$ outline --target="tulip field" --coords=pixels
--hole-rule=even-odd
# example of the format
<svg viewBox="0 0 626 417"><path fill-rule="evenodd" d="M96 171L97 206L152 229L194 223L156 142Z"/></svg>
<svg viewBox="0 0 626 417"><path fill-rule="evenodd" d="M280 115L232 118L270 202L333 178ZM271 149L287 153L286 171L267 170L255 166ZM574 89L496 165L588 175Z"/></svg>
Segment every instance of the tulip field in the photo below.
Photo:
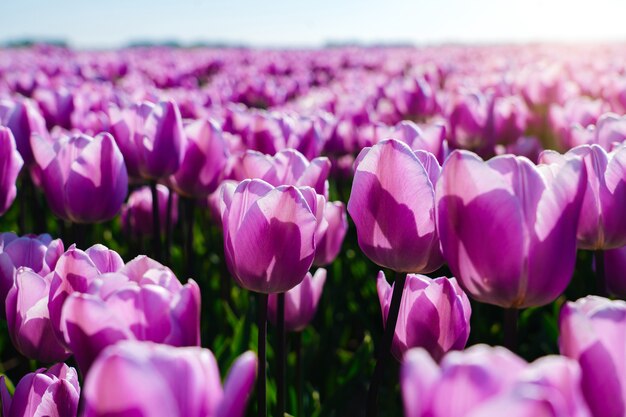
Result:
<svg viewBox="0 0 626 417"><path fill-rule="evenodd" d="M0 49L0 409L3 417L249 417L253 416L340 417L626 417L626 183L626 48L618 44L533 46L345 47L297 50L217 48L136 47L116 50L82 51L47 45Z"/></svg>

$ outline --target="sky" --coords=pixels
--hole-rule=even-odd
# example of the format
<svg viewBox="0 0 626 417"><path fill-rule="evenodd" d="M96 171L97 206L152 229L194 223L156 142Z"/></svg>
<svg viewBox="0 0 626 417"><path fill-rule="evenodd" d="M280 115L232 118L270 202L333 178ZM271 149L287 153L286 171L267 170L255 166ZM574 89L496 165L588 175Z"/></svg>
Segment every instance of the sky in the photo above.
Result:
<svg viewBox="0 0 626 417"><path fill-rule="evenodd" d="M575 42L626 41L626 1L622 0L464 0L307 0L81 0L0 0L0 42L23 39L61 39L78 48L114 48L138 41L176 41L186 44L204 41L243 44L260 47L317 47L330 42L395 43L434 44L454 42L471 43L490 43L556 41Z"/></svg>

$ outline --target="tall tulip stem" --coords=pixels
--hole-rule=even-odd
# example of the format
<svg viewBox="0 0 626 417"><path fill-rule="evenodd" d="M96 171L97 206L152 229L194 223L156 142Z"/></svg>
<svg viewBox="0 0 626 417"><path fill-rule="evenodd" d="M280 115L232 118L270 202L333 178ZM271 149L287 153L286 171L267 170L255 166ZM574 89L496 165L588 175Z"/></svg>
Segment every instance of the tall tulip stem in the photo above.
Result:
<svg viewBox="0 0 626 417"><path fill-rule="evenodd" d="M303 382L302 359L302 333L297 331L294 335L294 345L293 349L295 350L296 358L296 377L297 409L296 416L303 416Z"/></svg>
<svg viewBox="0 0 626 417"><path fill-rule="evenodd" d="M508 308L504 310L504 346L513 352L516 352L518 343L518 324L519 310L516 308Z"/></svg>
<svg viewBox="0 0 626 417"><path fill-rule="evenodd" d="M186 225L185 238L184 251L186 267L186 272L188 276L194 276L194 261L195 263L193 246L194 238L194 220L195 200L192 198L183 198L185 211L185 227Z"/></svg>
<svg viewBox="0 0 626 417"><path fill-rule="evenodd" d="M161 261L161 236L160 229L159 208L158 199L157 184L155 180L150 180L150 187L152 199L152 212L153 226L152 230L153 246L153 255L156 261Z"/></svg>
<svg viewBox="0 0 626 417"><path fill-rule="evenodd" d="M285 373L286 365L286 349L285 326L285 294L280 292L277 296L277 348L277 357L278 361L277 368L277 416L283 417L285 411L286 383Z"/></svg>
<svg viewBox="0 0 626 417"><path fill-rule="evenodd" d="M598 295L606 297L607 296L606 281L605 273L604 250L595 250L594 253L595 262L596 282L596 290Z"/></svg>
<svg viewBox="0 0 626 417"><path fill-rule="evenodd" d="M173 194L173 190L169 189L167 203L166 207L165 226L165 259L166 264L170 264L171 258L172 236L173 234L171 221L172 215Z"/></svg>
<svg viewBox="0 0 626 417"><path fill-rule="evenodd" d="M266 400L266 350L267 328L267 315L268 295L259 292L257 300L257 316L258 338L258 361L257 384L257 417L266 417L267 413Z"/></svg>
<svg viewBox="0 0 626 417"><path fill-rule="evenodd" d="M385 326L382 342L379 348L377 361L368 392L366 416L371 417L377 416L378 391L385 372L385 368L389 358L394 334L399 312L406 276L405 274L395 272L395 277L392 298Z"/></svg>

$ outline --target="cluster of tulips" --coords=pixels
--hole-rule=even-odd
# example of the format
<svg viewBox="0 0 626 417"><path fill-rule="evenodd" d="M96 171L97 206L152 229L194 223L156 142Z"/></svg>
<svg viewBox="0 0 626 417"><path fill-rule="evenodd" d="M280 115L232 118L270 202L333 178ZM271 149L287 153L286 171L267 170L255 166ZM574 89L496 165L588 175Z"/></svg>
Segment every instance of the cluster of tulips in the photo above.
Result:
<svg viewBox="0 0 626 417"><path fill-rule="evenodd" d="M626 116L626 76L619 45L591 49L550 46L410 48L276 51L147 48L104 52L78 52L46 46L0 51L0 311L8 336L1 355L0 398L4 417L59 416L232 417L278 415L378 415L383 394L403 404L405 417L481 416L626 417L626 301L626 240ZM367 383L350 409L335 405L314 409L303 385L302 334L311 325L323 297L332 306L333 287L357 278L341 264L357 259L354 249L344 249L351 232L368 262L364 303L380 305L374 355L368 352ZM257 332L253 351L239 350L224 381L217 360L226 347L219 337L202 333L226 317L212 316L203 327L203 311L218 303L232 316L236 298L250 299L253 309L243 313L240 327ZM558 352L538 358L520 357L520 315L550 304L558 313ZM492 319L479 314L485 303L502 309L503 323L495 328L505 346L491 346L472 335L474 323ZM566 292L580 266L581 254L593 258L581 298L568 300ZM340 341L321 338L304 348L336 344ZM296 355L295 380L290 377L289 349ZM215 286L202 276L214 271L221 278ZM326 358L317 355L314 364L323 369ZM268 342L268 321L276 330ZM402 401L393 392L399 381ZM343 306L333 306L339 321Z"/></svg>

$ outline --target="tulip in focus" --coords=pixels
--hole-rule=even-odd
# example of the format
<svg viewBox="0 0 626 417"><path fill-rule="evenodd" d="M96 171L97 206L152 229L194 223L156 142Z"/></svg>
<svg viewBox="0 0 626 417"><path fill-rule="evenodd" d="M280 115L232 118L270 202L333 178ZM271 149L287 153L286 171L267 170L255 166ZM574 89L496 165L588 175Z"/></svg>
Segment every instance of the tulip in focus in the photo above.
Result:
<svg viewBox="0 0 626 417"><path fill-rule="evenodd" d="M312 209L316 204L315 197L306 199L304 194L316 196L314 192L310 193L293 186L284 186L274 187L262 180L243 180L236 188L226 187L222 189L221 217L224 234L224 247L227 264L237 283L246 289L265 294L286 292L301 282L311 266L315 253L315 233L318 226L318 220Z"/></svg>
<svg viewBox="0 0 626 417"><path fill-rule="evenodd" d="M580 386L581 370L576 362L560 356L547 356L529 364L505 348L476 345L462 351L448 353L438 365L423 348L410 349L406 354L402 365L400 378L404 404L404 417L499 417L503 416L532 417L591 417L582 395Z"/></svg>
<svg viewBox="0 0 626 417"><path fill-rule="evenodd" d="M134 235L145 236L151 236L153 230L152 207L152 195L149 187L145 186L136 190L131 193L126 204L122 207L121 216L121 225L124 230ZM157 185L159 216L160 219L166 219L167 206L170 190L162 184ZM178 220L178 195L173 193L170 224L175 225ZM161 231L164 232L167 224L165 221L160 222Z"/></svg>
<svg viewBox="0 0 626 417"><path fill-rule="evenodd" d="M615 301L595 296L588 296L573 302L566 302L561 311L559 327L560 331L559 344L561 354L578 361L582 371L582 391L594 417L623 417L626 413L626 346L624 336L626 328L626 301Z"/></svg>
<svg viewBox="0 0 626 417"><path fill-rule="evenodd" d="M302 331L310 322L313 318L316 312L326 279L327 271L322 268L318 268L313 276L308 272L302 282L290 290L285 293L285 328L287 331L298 332ZM272 322L276 323L277 309L277 294L270 294L268 301L268 316Z"/></svg>
<svg viewBox="0 0 626 417"><path fill-rule="evenodd" d="M441 277L433 279L420 275L409 274L406 279L393 341L391 351L397 360L401 361L406 351L415 347L424 347L437 362L446 351L463 349L469 337L470 327L471 307L467 297L454 278ZM384 273L380 270L377 281L377 289L383 317L383 325L386 325L392 297L394 283L390 286L385 277Z"/></svg>
<svg viewBox="0 0 626 417"><path fill-rule="evenodd" d="M59 363L46 370L42 368L24 376L17 385L12 399L7 388L5 376L0 376L0 398L2 405L2 417L34 417L43 416L66 417L77 417L80 394L80 387L76 370L63 363Z"/></svg>
<svg viewBox="0 0 626 417"><path fill-rule="evenodd" d="M439 239L435 225L435 212L434 189L440 170L437 160L432 154L422 151L413 152L407 145L396 140L385 140L370 148L363 148L355 163L356 170L347 209L356 226L359 245L363 252L375 263L398 272L428 273L437 269L444 263L440 250Z"/></svg>
<svg viewBox="0 0 626 417"><path fill-rule="evenodd" d="M109 220L117 215L128 192L128 177L123 157L112 136L106 132L97 136L75 135L61 138L55 142L51 142L39 136L33 136L32 143L35 159L42 172L41 181L48 204L53 213L63 219L77 223L94 223Z"/></svg>
<svg viewBox="0 0 626 417"><path fill-rule="evenodd" d="M240 356L232 366L222 386L220 379L220 372L214 356L209 350L196 347L177 348L146 342L125 341L107 348L94 364L84 383L85 417L125 416L130 415L157 417L243 417L255 378L257 363L254 353L248 352Z"/></svg>
<svg viewBox="0 0 626 417"><path fill-rule="evenodd" d="M479 301L507 308L521 308L544 305L552 301L565 290L573 274L576 258L576 232L587 176L581 161L575 160L568 161L562 166L536 166L524 157L500 156L485 162L470 151L454 151L443 166L436 193L437 209L437 223L444 255L454 275L466 292Z"/></svg>
<svg viewBox="0 0 626 417"><path fill-rule="evenodd" d="M0 216L4 214L11 206L17 194L16 180L24 163L17 149L14 137L10 129L0 126Z"/></svg>

